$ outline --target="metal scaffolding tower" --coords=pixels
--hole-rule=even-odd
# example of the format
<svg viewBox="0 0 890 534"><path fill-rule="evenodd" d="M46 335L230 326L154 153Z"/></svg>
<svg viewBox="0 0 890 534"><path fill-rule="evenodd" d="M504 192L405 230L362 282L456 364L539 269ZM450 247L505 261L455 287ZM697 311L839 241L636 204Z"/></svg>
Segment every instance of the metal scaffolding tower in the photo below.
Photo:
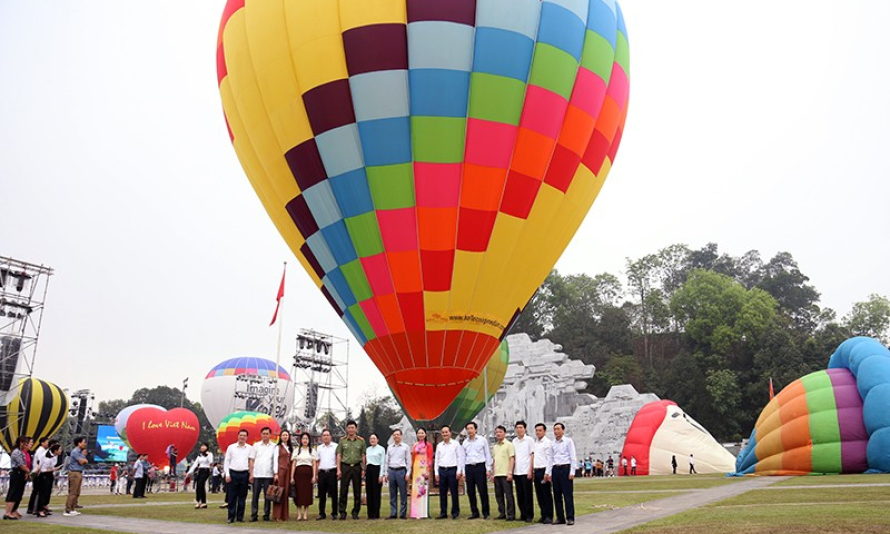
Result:
<svg viewBox="0 0 890 534"><path fill-rule="evenodd" d="M322 333L309 329L301 329L297 335L292 375L294 379L297 396L295 406L291 420L291 428L295 430L311 430L316 432L324 428L330 428L332 432L345 431L345 420L347 416L348 382L349 340Z"/></svg>

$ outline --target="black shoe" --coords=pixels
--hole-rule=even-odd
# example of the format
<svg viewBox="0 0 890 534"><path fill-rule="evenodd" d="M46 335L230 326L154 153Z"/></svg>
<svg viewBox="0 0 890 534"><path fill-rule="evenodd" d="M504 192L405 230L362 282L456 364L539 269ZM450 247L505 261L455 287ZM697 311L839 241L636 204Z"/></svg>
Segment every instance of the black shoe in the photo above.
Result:
<svg viewBox="0 0 890 534"><path fill-rule="evenodd" d="M359 514L357 513L353 513L352 515L352 519L354 520L358 520L359 518ZM346 518L342 516L341 516L344 520Z"/></svg>
<svg viewBox="0 0 890 534"><path fill-rule="evenodd" d="M249 521L252 522L258 522L258 518L256 517L251 517Z"/></svg>
<svg viewBox="0 0 890 534"><path fill-rule="evenodd" d="M400 516L401 521L402 520L406 520L407 518L407 516Z"/></svg>
<svg viewBox="0 0 890 534"><path fill-rule="evenodd" d="M327 517L323 514L319 515L316 518L317 521L325 520L326 518Z"/></svg>
<svg viewBox="0 0 890 534"><path fill-rule="evenodd" d="M542 521L542 523L547 525L552 524L552 520L549 518L544 518Z"/></svg>
<svg viewBox="0 0 890 534"><path fill-rule="evenodd" d="M506 519L506 515L503 515L503 514L496 517L495 520L504 520Z"/></svg>
<svg viewBox="0 0 890 534"><path fill-rule="evenodd" d="M554 524L561 525L566 524L566 520L562 519L561 519L554 522L552 523Z"/></svg>
<svg viewBox="0 0 890 534"><path fill-rule="evenodd" d="M566 524L568 525L566 526L570 526L574 525L574 520L570 519L571 520L567 520Z"/></svg>
<svg viewBox="0 0 890 534"><path fill-rule="evenodd" d="M331 519L334 521L338 520L338 516L336 515L332 515Z"/></svg>
<svg viewBox="0 0 890 534"><path fill-rule="evenodd" d="M397 519L397 516L393 515L386 517L387 520L392 520Z"/></svg>
<svg viewBox="0 0 890 534"><path fill-rule="evenodd" d="M443 514L438 516L434 519L440 520L447 519L448 517L447 515Z"/></svg>
<svg viewBox="0 0 890 534"><path fill-rule="evenodd" d="M483 518L483 520L490 520L490 515L484 515Z"/></svg>
<svg viewBox="0 0 890 534"><path fill-rule="evenodd" d="M459 517L459 515L453 515L452 518L453 520L457 520Z"/></svg>
<svg viewBox="0 0 890 534"><path fill-rule="evenodd" d="M508 521L515 521L515 517L509 517L505 520Z"/></svg>
<svg viewBox="0 0 890 534"><path fill-rule="evenodd" d="M479 519L480 517L480 515L478 514L473 514L467 518L470 520Z"/></svg>
<svg viewBox="0 0 890 534"><path fill-rule="evenodd" d="M346 515L345 513L341 513L339 517L340 520L346 520Z"/></svg>
<svg viewBox="0 0 890 534"><path fill-rule="evenodd" d="M533 523L534 522L533 518L527 518L526 517L525 522L529 523Z"/></svg>
<svg viewBox="0 0 890 534"><path fill-rule="evenodd" d="M230 524L234 523L234 519L227 519L227 523Z"/></svg>
<svg viewBox="0 0 890 534"><path fill-rule="evenodd" d="M270 516L263 516L263 521L267 521L266 522L270 521Z"/></svg>
<svg viewBox="0 0 890 534"><path fill-rule="evenodd" d="M239 522L243 523L244 521L243 517L242 519L237 519L237 522Z"/></svg>

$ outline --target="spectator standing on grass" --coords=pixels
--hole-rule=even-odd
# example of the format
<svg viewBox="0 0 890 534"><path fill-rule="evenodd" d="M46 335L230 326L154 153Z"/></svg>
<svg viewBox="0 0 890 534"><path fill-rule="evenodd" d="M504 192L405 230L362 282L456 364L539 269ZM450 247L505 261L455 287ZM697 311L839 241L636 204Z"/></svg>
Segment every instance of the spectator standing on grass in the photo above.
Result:
<svg viewBox="0 0 890 534"><path fill-rule="evenodd" d="M31 466L29 450L32 441L30 437L26 436L20 436L16 443L16 447L11 451L10 458L9 485L6 500L6 506L3 520L18 520L22 517L18 510L19 505L23 497L28 476L31 474Z"/></svg>
<svg viewBox="0 0 890 534"><path fill-rule="evenodd" d="M144 494L147 483L147 476L148 474L145 468L143 460L143 455L140 454L134 464L134 478L135 484L133 492L133 498L135 499L144 498Z"/></svg>
<svg viewBox="0 0 890 534"><path fill-rule="evenodd" d="M319 459L318 452L311 447L312 439L308 432L303 432L299 438L297 448L293 449L291 456L292 472L294 488L293 499L297 509L297 521L308 521L308 511L313 502L313 485L318 481ZM336 444L326 453L325 465L336 465ZM333 519L336 519L336 502L332 496ZM319 493L323 496L325 495L319 481ZM322 505L321 509L323 514L324 507ZM328 472L334 474L334 470ZM335 481L336 477L331 477Z"/></svg>
<svg viewBox="0 0 890 534"><path fill-rule="evenodd" d="M37 507L39 487L36 481L36 477L40 472L40 464L48 449L49 437L42 437L37 442L38 446L31 459L32 489L27 509L28 514L36 515L39 508Z"/></svg>
<svg viewBox="0 0 890 534"><path fill-rule="evenodd" d="M224 465L227 488L228 523L239 522L244 522L244 516L247 494L250 481L250 453L252 448L246 444L249 432L242 428L238 433L238 439L236 443L229 445L226 451Z"/></svg>
<svg viewBox="0 0 890 534"><path fill-rule="evenodd" d="M627 472L628 462L626 456L622 456L621 462L622 472L623 476L628 476L628 470Z"/></svg>
<svg viewBox="0 0 890 534"><path fill-rule="evenodd" d="M698 474L695 470L694 463L694 457L692 453L689 456L689 474Z"/></svg>
<svg viewBox="0 0 890 534"><path fill-rule="evenodd" d="M338 520L337 484L338 480L337 455L338 444L332 441L332 436L329 429L323 429L322 434L322 444L317 447L316 452L318 456L317 471L317 477L319 501L319 514L315 520L324 520L326 516L326 499L330 497L331 503L332 520Z"/></svg>
<svg viewBox="0 0 890 534"><path fill-rule="evenodd" d="M677 473L677 469L678 465L677 462L676 457L677 456L673 455L672 456L671 464L673 473L675 476Z"/></svg>
<svg viewBox="0 0 890 534"><path fill-rule="evenodd" d="M541 516L538 522L544 524L552 524L553 516L553 498L551 478L552 472L552 442L546 435L546 425L539 423L534 426L536 436L534 454L534 485Z"/></svg>
<svg viewBox="0 0 890 534"><path fill-rule="evenodd" d="M287 521L289 518L289 498L293 476L291 456L293 451L291 441L291 433L287 430L282 430L279 436L278 443L276 449L278 470L277 468L277 481L276 485L282 489L282 494L278 503L273 503L273 509L272 514L275 521Z"/></svg>
<svg viewBox="0 0 890 534"><path fill-rule="evenodd" d="M513 471L516 494L516 505L519 511L520 520L532 523L534 515L533 497L532 493L534 474L533 468L534 448L534 439L526 434L527 428L525 421L518 421L515 426L516 437L512 440L515 456L515 462Z"/></svg>
<svg viewBox="0 0 890 534"><path fill-rule="evenodd" d="M460 509L458 493L458 481L463 476L465 463L464 450L452 437L450 426L446 425L441 428L441 433L443 440L435 449L435 458L434 465L435 481L439 488L440 508L440 513L437 519L446 519L448 510L448 494L451 493L451 517L456 520L460 513Z"/></svg>
<svg viewBox="0 0 890 534"><path fill-rule="evenodd" d="M118 479L118 466L114 463L111 468L109 473L110 487L110 493L115 493L115 491Z"/></svg>
<svg viewBox="0 0 890 534"><path fill-rule="evenodd" d="M554 428L555 439L553 443L553 467L552 471L554 498L556 511L556 524L574 525L574 517L573 483L575 467L578 463L574 442L564 435L566 429L562 423L555 423Z"/></svg>
<svg viewBox="0 0 890 534"><path fill-rule="evenodd" d="M200 447L198 455L192 465L191 470L196 481L195 493L196 499L195 509L203 509L207 508L207 501L206 496L207 482L210 476L213 459L213 455L209 451L209 443L202 443Z"/></svg>
<svg viewBox="0 0 890 534"><path fill-rule="evenodd" d="M637 463L636 459L634 455L633 454L630 461L631 467L631 475L634 476L636 475L636 471Z"/></svg>
<svg viewBox="0 0 890 534"><path fill-rule="evenodd" d="M478 491L481 504L481 515L486 521L490 516L489 497L487 483L491 476L492 463L491 452L487 439L477 436L478 425L472 421L464 425L468 437L461 443L465 453L465 490L467 494L471 512L469 519L477 519L481 516L476 497Z"/></svg>
<svg viewBox="0 0 890 534"><path fill-rule="evenodd" d="M76 510L81 490L84 466L88 463L86 456L86 438L81 436L74 439L74 448L71 452L68 459L68 495L64 516L77 516L81 514Z"/></svg>
<svg viewBox="0 0 890 534"><path fill-rule="evenodd" d="M260 495L264 498L263 521L270 521L271 507L272 503L267 494L268 487L278 480L278 447L276 443L271 442L271 428L265 426L261 431L261 440L253 445L249 454L250 480L253 492L251 507L251 522L258 522L258 507Z"/></svg>
<svg viewBox="0 0 890 534"><path fill-rule="evenodd" d="M498 425L495 430L496 443L492 448L494 489L499 514L495 519L511 521L515 521L515 503L513 493L513 475L515 464L515 451L513 445L505 439L506 429L502 425Z"/></svg>
<svg viewBox="0 0 890 534"><path fill-rule="evenodd" d="M366 445L364 439L357 435L357 423L351 419L346 425L346 437L339 442L337 452L338 477L340 478L340 488L339 505L340 519L345 520L350 483L353 489L353 506L351 515L354 520L358 520L362 502L361 496L362 480L365 474L366 466Z"/></svg>
<svg viewBox="0 0 890 534"><path fill-rule="evenodd" d="M222 469L218 461L213 466L211 474L211 493L215 494L220 491Z"/></svg>
<svg viewBox="0 0 890 534"><path fill-rule="evenodd" d="M55 473L62 468L57 462L57 458L61 453L61 444L54 440L49 442L48 448L41 461L39 474L34 483L39 487L38 500L36 507L38 517L45 517L51 514L49 510L49 505L55 480Z"/></svg>
<svg viewBox="0 0 890 534"><path fill-rule="evenodd" d="M390 511L388 519L407 518L407 483L409 479L408 471L411 460L411 452L409 447L402 442L402 431L396 428L392 434L394 443L387 450L384 469L386 475L385 479L389 487Z"/></svg>
<svg viewBox="0 0 890 534"><path fill-rule="evenodd" d="M379 438L375 433L371 433L368 439L369 445L366 450L366 470L365 483L367 498L367 513L368 519L380 519L380 512L384 473L382 471L382 466L385 460L386 449L379 444Z"/></svg>

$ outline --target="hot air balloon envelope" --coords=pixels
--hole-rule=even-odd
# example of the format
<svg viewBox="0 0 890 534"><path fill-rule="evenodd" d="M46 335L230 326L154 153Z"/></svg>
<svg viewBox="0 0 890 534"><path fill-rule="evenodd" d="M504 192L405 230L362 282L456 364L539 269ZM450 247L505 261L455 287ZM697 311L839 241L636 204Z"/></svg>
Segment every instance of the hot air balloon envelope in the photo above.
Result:
<svg viewBox="0 0 890 534"><path fill-rule="evenodd" d="M130 444L127 438L126 431L126 426L130 415L135 411L142 408L149 407L164 410L162 407L150 404L138 404L136 405L129 406L120 411L115 419L114 426L115 430L125 444L130 448Z"/></svg>
<svg viewBox="0 0 890 534"><path fill-rule="evenodd" d="M182 408L176 408L169 411L151 407L143 407L130 414L127 424L127 433L131 447L136 453L148 455L149 462L158 466L168 465L168 460L166 452L169 445L175 445L179 452L179 458L184 458L191 450L197 442L200 429L197 416L189 410Z"/></svg>
<svg viewBox="0 0 890 534"><path fill-rule="evenodd" d="M262 413L241 411L225 416L218 426L216 433L219 446L221 451L225 452L229 445L236 443L240 430L248 430L247 444L252 444L261 440L261 430L268 426L272 432L272 439L276 440L281 431L280 426L271 416Z"/></svg>
<svg viewBox="0 0 890 534"><path fill-rule="evenodd" d="M60 387L52 383L34 378L27 378L20 381L9 403L0 414L0 444L7 452L11 452L19 436L25 435L35 438L54 435L67 419L69 407L68 397Z"/></svg>
<svg viewBox="0 0 890 534"><path fill-rule="evenodd" d="M282 424L286 419L294 405L294 387L290 374L281 366L276 367L276 363L262 358L242 357L226 360L216 365L206 375L202 388L202 406L209 422L216 428L225 416L235 411L247 411L264 413L272 415Z"/></svg>
<svg viewBox="0 0 890 534"><path fill-rule="evenodd" d="M479 373L571 239L595 199L611 167L622 136L629 93L629 52L623 16L614 0L368 0L251 2L229 0L223 12L217 50L218 81L229 134L246 174L276 227L320 290L370 356L413 420L431 420L440 415Z"/></svg>

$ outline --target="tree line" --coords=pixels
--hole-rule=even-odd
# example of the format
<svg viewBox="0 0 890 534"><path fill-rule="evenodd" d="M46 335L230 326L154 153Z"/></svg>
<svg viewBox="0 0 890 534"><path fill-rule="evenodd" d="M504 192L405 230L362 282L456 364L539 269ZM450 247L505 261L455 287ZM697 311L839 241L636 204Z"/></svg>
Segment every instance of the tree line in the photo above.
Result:
<svg viewBox="0 0 890 534"><path fill-rule="evenodd" d="M840 342L853 335L874 336L887 345L890 340L890 298L874 294L854 304L851 311L840 319L834 310L819 305L820 295L789 252L780 252L766 262L755 249L737 258L720 252L713 242L697 250L678 243L634 260L628 259L623 274L563 275L553 270L513 326L511 333L527 332L533 340L545 337L562 346L566 354L598 368L587 392L603 397L612 385L631 383L639 392L651 392L674 401L721 440L737 440L749 434L760 411L769 400L769 381L771 377L776 392L799 377L826 368L829 356Z"/></svg>

